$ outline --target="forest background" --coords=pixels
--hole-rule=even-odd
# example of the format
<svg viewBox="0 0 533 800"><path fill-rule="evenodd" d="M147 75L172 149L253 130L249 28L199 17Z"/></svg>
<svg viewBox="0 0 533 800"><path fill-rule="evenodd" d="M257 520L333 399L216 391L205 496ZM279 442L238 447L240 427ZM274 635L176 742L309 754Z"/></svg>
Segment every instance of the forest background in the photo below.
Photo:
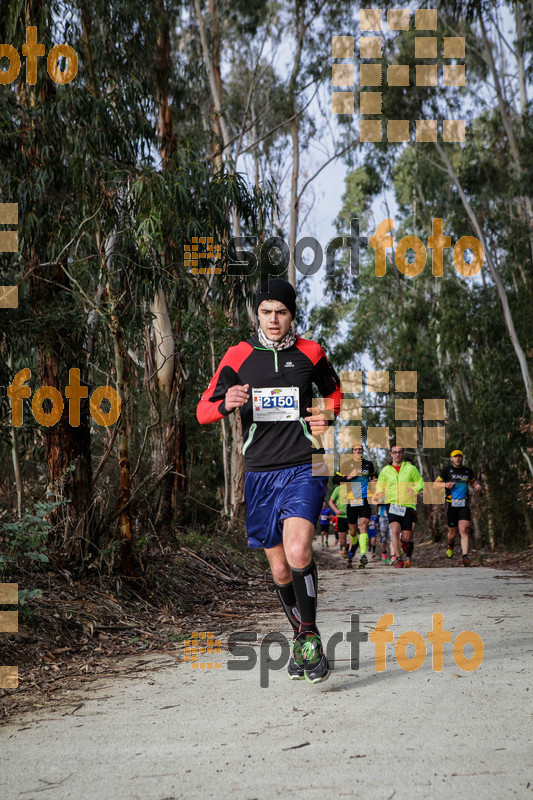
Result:
<svg viewBox="0 0 533 800"><path fill-rule="evenodd" d="M22 54L28 25L35 25L48 53L53 45L66 42L78 53L78 76L66 86L51 81L41 57L35 85L26 81L25 62L13 83L0 86L0 202L18 203L19 252L0 254L3 284L18 285L19 307L0 309L0 385L7 387L20 369L31 368L31 394L44 385L63 391L74 367L91 394L97 386L111 385L122 398L122 413L114 426L98 426L83 400L79 426L69 425L67 401L58 423L47 428L36 421L26 399L23 426L12 426L10 404L3 391L0 430L0 581L21 581L28 601L39 570L97 577L146 573L154 552L171 553L181 543L244 539L242 438L238 414L212 426L199 427L194 409L224 351L254 329L253 295L262 278L279 272L280 251L262 245L273 235L287 241L290 254L299 238L315 233L325 249L317 221L328 213L338 235L349 235L351 218L360 220L361 233L370 238L381 219L393 216L395 243L406 234L428 240L434 218L442 218L453 245L462 236L476 236L483 244L486 262L477 277L464 277L455 270L448 250L442 279L432 276L431 249L425 269L416 278L400 274L388 249L386 276L374 275L374 250L362 248L359 277L351 273L345 247L331 269L301 276L290 262L287 275L298 284L298 332L321 342L337 370L363 370L363 437L368 426L395 425L394 402L401 394L376 395L365 391L367 370L417 371L418 447L408 452L427 480L433 480L452 446L461 448L485 488L475 504L475 542L493 548L519 549L533 545L532 336L533 244L533 117L530 100L533 57L533 2L438 2L438 53L444 36L466 37L465 87L414 87L414 12L420 5L410 4L410 30L382 33L383 63L410 64L411 85L383 91L383 119L466 119L466 140L463 144L414 142L400 144L359 142L357 66L354 116L331 114L332 36L353 35L358 54L360 4L302 0L224 2L4 0L0 13L0 39ZM446 448L422 449L423 398L446 398ZM205 235L221 245L220 274L194 274L184 260L184 246ZM228 241L237 236L257 236L258 268L250 274L228 274ZM421 505L422 525L437 540L445 529L442 508ZM318 181L330 186L325 210ZM373 450L370 455L383 466L387 451ZM332 185L339 203L330 203Z"/></svg>

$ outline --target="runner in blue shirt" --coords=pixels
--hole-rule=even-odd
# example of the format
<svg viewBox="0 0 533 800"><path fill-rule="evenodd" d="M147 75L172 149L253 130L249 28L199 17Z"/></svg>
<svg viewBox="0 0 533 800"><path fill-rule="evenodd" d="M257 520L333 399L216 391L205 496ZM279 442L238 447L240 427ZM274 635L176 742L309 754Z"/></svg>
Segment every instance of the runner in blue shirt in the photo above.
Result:
<svg viewBox="0 0 533 800"><path fill-rule="evenodd" d="M390 539L390 531L386 505L384 504L379 506L379 524L381 543L381 560L383 564L387 564L387 543Z"/></svg>
<svg viewBox="0 0 533 800"><path fill-rule="evenodd" d="M452 450L450 457L450 465L442 469L434 483L436 488L444 481L445 489L445 498L448 529L448 542L446 552L446 557L452 559L455 538L459 529L461 543L463 566L468 567L472 564L468 554L469 546L469 533L471 517L469 499L469 484L473 484L474 491L479 492L482 488L481 484L477 481L471 468L463 465L463 453L459 450Z"/></svg>
<svg viewBox="0 0 533 800"><path fill-rule="evenodd" d="M369 550L372 555L372 559L376 558L376 546L377 524L377 515L373 514L370 519L368 528L369 544Z"/></svg>
<svg viewBox="0 0 533 800"><path fill-rule="evenodd" d="M320 514L320 520L321 542L322 549L324 549L324 537L325 539L326 547L330 548L329 547L328 536L329 538L329 532L330 518L333 512L332 511L324 500Z"/></svg>
<svg viewBox="0 0 533 800"><path fill-rule="evenodd" d="M341 475L338 471L333 478L333 485L341 485L345 491L343 502L347 502L347 515L351 545L346 555L350 561L354 555L359 540L360 554L359 569L364 568L368 561L366 554L368 542L368 526L372 512L368 497L369 482L373 486L376 479L376 473L373 462L362 458L363 447L359 445L352 448L353 457L353 467L347 475Z"/></svg>

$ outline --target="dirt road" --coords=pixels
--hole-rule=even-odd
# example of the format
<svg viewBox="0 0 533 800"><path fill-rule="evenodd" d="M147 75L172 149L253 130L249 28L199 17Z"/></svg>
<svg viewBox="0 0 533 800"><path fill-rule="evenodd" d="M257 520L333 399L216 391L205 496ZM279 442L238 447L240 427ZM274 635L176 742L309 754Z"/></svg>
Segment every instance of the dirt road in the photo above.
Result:
<svg viewBox="0 0 533 800"><path fill-rule="evenodd" d="M243 655L229 652L223 636L221 654L199 654L199 663L213 663L213 668L197 668L168 656L132 660L128 677L97 681L70 707L36 713L0 729L1 762L0 796L6 800L67 800L172 800L209 797L269 800L279 794L304 798L344 797L382 800L416 798L533 798L533 724L532 719L533 589L529 580L514 573L482 568L394 570L372 562L365 571L322 570L319 599L321 633L325 641L341 640L335 647L335 669L328 681L318 685L288 681L285 666L286 646L262 642L269 631L289 635L283 616L274 614L260 620L255 643L248 641ZM428 639L434 614L441 614L452 641L443 645L442 671L433 671L432 647ZM366 639L383 615L392 613L394 641L381 644ZM416 631L417 658L424 663L415 671L406 671L398 662L415 656L415 645L395 646L401 633ZM463 631L473 631L479 637L463 649L460 636L454 661L452 644ZM376 655L381 645L386 649L385 670L376 671ZM466 671L480 655L479 636L485 652L477 669ZM183 646L175 654L183 658Z"/></svg>

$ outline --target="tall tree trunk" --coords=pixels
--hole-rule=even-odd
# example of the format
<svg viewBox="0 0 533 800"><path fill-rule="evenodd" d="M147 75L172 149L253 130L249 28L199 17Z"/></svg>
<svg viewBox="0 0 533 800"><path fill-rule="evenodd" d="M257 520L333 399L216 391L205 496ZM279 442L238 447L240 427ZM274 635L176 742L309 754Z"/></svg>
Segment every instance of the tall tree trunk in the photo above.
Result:
<svg viewBox="0 0 533 800"><path fill-rule="evenodd" d="M20 460L18 434L18 429L12 425L11 428L12 450L12 460L15 479L17 498L17 516L21 520L24 500L24 492ZM8 358L8 365L12 373L14 373L14 360L12 351L11 351Z"/></svg>
<svg viewBox="0 0 533 800"><path fill-rule="evenodd" d="M222 453L223 463L224 485L224 513L229 516L231 512L232 505L231 500L231 464L228 455L228 438L225 417L220 421L221 425L221 431ZM216 363L213 339L210 343L211 353L211 369L213 376L216 371Z"/></svg>
<svg viewBox="0 0 533 800"><path fill-rule="evenodd" d="M244 505L244 484L245 474L244 459L242 453L242 445L243 439L240 413L236 412L229 415L228 419L232 435L231 453L230 457L231 461L231 516L239 519L243 517Z"/></svg>
<svg viewBox="0 0 533 800"><path fill-rule="evenodd" d="M491 551L494 552L496 548L495 523L491 503L491 495L490 486L486 474L482 468L481 473L483 484L486 490L487 523L488 527L489 543Z"/></svg>
<svg viewBox="0 0 533 800"><path fill-rule="evenodd" d="M114 313L111 320L114 345L115 365L117 390L122 402L121 416L117 422L118 430L117 441L118 449L120 490L119 491L119 508L122 509L119 518L119 534L121 542L120 555L121 571L124 576L133 576L131 511L128 504L131 497L131 488L128 431L126 414L128 407L126 394L127 386L125 372L125 362L118 316Z"/></svg>
<svg viewBox="0 0 533 800"><path fill-rule="evenodd" d="M176 361L176 368L175 372L176 380L175 425L175 432L172 439L174 447L172 452L173 456L174 471L172 489L172 509L174 514L179 516L183 510L183 503L188 491L188 478L186 458L186 426L184 418L184 411L186 388L186 382L188 375L183 365L182 354L178 351ZM178 323L175 328L177 340L181 340L181 330Z"/></svg>
<svg viewBox="0 0 533 800"><path fill-rule="evenodd" d="M218 74L209 51L205 28L200 6L199 0L194 0L195 11L199 27L202 51L208 76L212 100L217 116L223 143L223 155L225 154L226 159L231 172L235 172L235 166L232 161L230 149L230 137L226 122L222 108L222 85L220 73L220 68L218 68ZM234 206L232 212L233 228L235 237L241 237L241 228L240 219ZM220 43L218 42L216 53L219 60L220 58Z"/></svg>
<svg viewBox="0 0 533 800"><path fill-rule="evenodd" d="M53 544L69 564L80 565L85 551L92 538L92 527L89 514L92 502L91 447L89 423L89 402L85 399L80 406L80 426L74 427L69 424L68 402L64 401L62 414L57 424L43 429L48 487L52 500L66 499L70 501L51 514L50 520L54 526ZM71 353L79 354L81 344L73 339L73 332L68 323L58 322L46 332L38 348L40 386L52 386L59 391L68 383L68 370L79 365L82 382L86 377L85 365L72 363ZM57 306L57 297L62 288L71 303L70 283L59 265L46 268L39 265L48 261L50 234L41 234L29 247L30 298L35 309ZM44 107L54 99L57 88L45 70L36 86L25 83L17 85L18 102L28 110L30 120L27 134L31 143L26 158L29 163L45 164L48 160L53 161L53 154L44 157L37 143L40 137L35 129L43 124L42 117L34 112L38 101ZM22 11L27 25L36 25L39 31L49 29L51 12L49 5L40 0L27 0ZM53 178L47 187L49 203L54 204L60 191Z"/></svg>
<svg viewBox="0 0 533 800"><path fill-rule="evenodd" d="M115 230L105 241L104 251L102 255L103 263L102 270L107 276L107 299L111 307L110 320L110 330L113 341L116 381L116 388L121 400L121 413L117 423L117 440L119 469L119 493L118 506L120 510L118 526L121 543L120 552L120 562L122 575L133 576L132 549L133 538L132 533L131 510L129 503L131 496L131 482L129 452L128 404L125 356L120 317L120 301L118 295L112 287L113 282L118 282L119 278L114 275L114 255L117 238ZM119 195L117 202L122 201Z"/></svg>
<svg viewBox="0 0 533 800"><path fill-rule="evenodd" d="M213 49L210 54L199 0L194 0L194 6L199 28L202 51L209 81L212 101L217 117L223 144L223 153L231 173L235 173L235 165L232 160L230 148L230 137L222 107L223 90L220 69L220 40L216 18L214 18L214 34ZM232 517L239 515L244 493L244 458L242 454L243 442L241 423L239 414L231 414L228 419L229 427L232 435L231 452L229 463L231 474L229 481L230 487L230 508ZM241 224L236 208L232 207L231 211L234 236L241 237ZM210 12L216 16L216 0L210 0ZM225 496L225 507L227 504L227 490ZM223 430L222 436L226 436L227 431ZM224 462L226 475L227 462Z"/></svg>
<svg viewBox="0 0 533 800"><path fill-rule="evenodd" d="M147 361L150 365L151 379L150 395L153 406L156 423L152 448L152 464L156 475L162 474L169 465L174 471L174 463L172 455L172 442L174 434L175 364L175 355L174 338L165 295L161 286L157 291L151 305L151 311L154 316L151 331L151 358ZM170 529L172 502L172 475L167 475L159 485L157 507L155 515L155 524L162 527L168 535Z"/></svg>
<svg viewBox="0 0 533 800"><path fill-rule="evenodd" d="M289 84L289 94L291 105L291 113L292 117L290 125L292 152L291 193L290 216L289 245L290 252L288 274L288 280L296 289L296 279L294 253L297 237L299 212L298 183L300 164L299 131L299 125L297 113L296 85L301 62L301 58L305 28L305 0L295 0L296 49L294 61Z"/></svg>
<svg viewBox="0 0 533 800"><path fill-rule="evenodd" d="M533 387L526 356L518 338L504 285L496 267L491 252L476 215L467 199L456 173L438 141L435 145L445 165L449 175L456 187L464 207L478 238L482 243L490 273L495 285L502 309L507 331L521 369L522 379L525 387L526 401L529 409L533 414Z"/></svg>
<svg viewBox="0 0 533 800"><path fill-rule="evenodd" d="M523 169L518 145L507 110L504 94L488 37L482 14L481 7L478 7L478 15L487 59L494 82L500 114L507 136L518 179L520 181L523 176ZM526 192L524 196L524 202L527 226L529 235L532 260L533 266L533 212L531 198ZM520 17L517 9L517 36L520 47L521 41ZM519 80L520 78L520 62L519 64Z"/></svg>
<svg viewBox="0 0 533 800"><path fill-rule="evenodd" d="M182 510L183 498L187 490L186 449L185 428L183 420L183 406L185 395L185 381L186 373L176 343L181 336L178 324L174 332L170 320L167 298L164 291L160 286L152 303L152 311L155 315L152 330L153 350L150 361L155 367L154 385L155 389L151 394L159 420L153 454L158 474L170 468L160 484L160 499L156 519L169 532L172 518ZM169 81L172 62L171 56L169 19L163 0L158 1L159 16L158 53L158 67L156 95L156 119L163 169L172 171L176 147L176 137L173 131L172 110L169 99ZM173 256L167 243L163 257L168 273L172 270Z"/></svg>
<svg viewBox="0 0 533 800"><path fill-rule="evenodd" d="M89 400L85 399L80 402L80 424L76 427L70 426L69 419L68 402L65 401L61 417L56 424L47 428L44 435L45 439L47 474L47 489L52 499L61 500L69 500L68 504L57 509L52 516L54 523L59 523L55 536L56 544L60 546L64 558L71 564L81 564L92 538L92 526L89 512L92 504L92 472L90 456L91 450L89 419ZM57 349L44 349L39 350L40 378L43 386L51 386L62 392L59 377L59 359ZM69 383L66 376L62 385ZM85 372L80 367L80 376Z"/></svg>

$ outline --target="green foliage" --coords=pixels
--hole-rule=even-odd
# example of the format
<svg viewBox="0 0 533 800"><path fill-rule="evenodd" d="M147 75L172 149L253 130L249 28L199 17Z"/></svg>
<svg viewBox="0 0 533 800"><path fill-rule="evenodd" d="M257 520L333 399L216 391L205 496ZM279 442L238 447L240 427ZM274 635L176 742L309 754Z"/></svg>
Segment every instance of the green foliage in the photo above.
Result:
<svg viewBox="0 0 533 800"><path fill-rule="evenodd" d="M49 538L53 528L48 518L51 513L69 501L63 500L56 501L38 501L34 504L32 509L26 509L21 519L15 522L2 524L2 529L9 539L5 552L0 552L0 580L5 579L8 575L18 573L22 570L31 569L36 569L50 561L46 551ZM27 602L33 595L24 595L20 602Z"/></svg>
<svg viewBox="0 0 533 800"><path fill-rule="evenodd" d="M419 398L446 397L446 429L449 446L464 449L469 464L484 477L485 490L480 499L484 521L490 518L493 530L483 523L483 536L496 536L496 542L512 546L531 538L532 523L526 488L521 495L516 488L531 486L531 473L523 453L530 451L529 410L525 401L524 384L511 338L504 320L501 301L486 264L476 278L462 278L453 266L452 249L461 236L478 236L455 185L450 180L442 153L448 157L461 187L476 216L508 300L517 335L531 370L533 295L532 239L528 222L533 176L531 108L520 105L515 54L498 54L503 104L494 95L486 101L491 76L481 33L478 13L462 16L466 3L446 2L439 6L439 35L466 36L467 58L467 86L439 92L415 86L412 74L410 87L388 90L383 96L384 119L467 118L467 138L463 146L440 144L391 144L386 140L350 154L351 163L358 165L347 175L343 204L336 223L346 229L351 215L361 218L361 235L372 235L380 219L371 220L370 211L382 194L394 193L396 211L381 216L394 216L394 247L404 235L416 235L427 247L427 261L423 272L411 279L398 272L392 250L387 251L387 274L381 278L374 275L374 249L361 252L360 278L352 279L345 254L326 278L327 304L312 311L313 334L324 340L338 368L373 368L383 370L417 370ZM414 72L414 29L384 40L383 69L389 63L410 64ZM444 276L432 277L432 251L427 245L434 219L444 219L444 234L451 236L451 248L444 251ZM364 423L396 426L391 401L363 411ZM447 461L447 452L420 450L430 477ZM496 55L498 13L488 13L486 6L483 18ZM523 53L530 77L533 42L529 32L522 44L516 42L517 52ZM530 31L531 8L525 3L518 3L525 31ZM516 520L509 530L508 514L509 502L515 504Z"/></svg>

